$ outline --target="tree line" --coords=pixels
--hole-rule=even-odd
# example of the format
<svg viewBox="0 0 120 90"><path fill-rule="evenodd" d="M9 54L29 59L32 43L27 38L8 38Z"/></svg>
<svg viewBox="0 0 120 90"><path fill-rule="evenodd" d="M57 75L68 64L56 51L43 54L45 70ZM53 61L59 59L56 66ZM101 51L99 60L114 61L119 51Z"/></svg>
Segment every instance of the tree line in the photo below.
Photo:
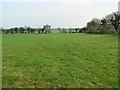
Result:
<svg viewBox="0 0 120 90"><path fill-rule="evenodd" d="M60 32L61 33L97 33L95 34L99 33L97 34L112 33L119 33L120 29L120 12L118 11L116 12L115 12L106 16L103 18L102 19L94 18L89 22L87 23L86 27L80 28L70 28L67 30L64 28L60 29L62 28L58 28L58 29ZM43 33L41 34L46 33L52 33L52 30L50 28L52 27L49 25L44 25L43 28L33 28L25 26L26 27L16 27L8 29L5 29L1 28L2 32L2 33L7 34L23 33L29 34L32 33L36 33L40 34Z"/></svg>
<svg viewBox="0 0 120 90"><path fill-rule="evenodd" d="M102 33L100 34L107 33L119 33L120 29L120 12L116 11L118 12L115 12L111 14L108 15L102 19L93 18L90 22L87 23L86 27L82 28L81 30L82 32L91 33Z"/></svg>
<svg viewBox="0 0 120 90"><path fill-rule="evenodd" d="M42 27L44 28L32 28L27 26L21 27L16 27L8 29L5 29L1 28L3 34L14 34L21 33L24 34L22 33L29 34L35 34L36 33L40 34L43 33L41 34L46 33L52 33L51 29L50 31L51 26L50 25L46 25L44 26Z"/></svg>
<svg viewBox="0 0 120 90"><path fill-rule="evenodd" d="M116 11L118 12L115 12L111 14L107 15L103 18L102 19L94 18L89 22L87 23L86 27L80 28L69 28L69 30L65 30L64 28L62 29L58 28L58 29L60 32L61 33L93 33L98 34L113 33L119 33L120 31L120 12Z"/></svg>

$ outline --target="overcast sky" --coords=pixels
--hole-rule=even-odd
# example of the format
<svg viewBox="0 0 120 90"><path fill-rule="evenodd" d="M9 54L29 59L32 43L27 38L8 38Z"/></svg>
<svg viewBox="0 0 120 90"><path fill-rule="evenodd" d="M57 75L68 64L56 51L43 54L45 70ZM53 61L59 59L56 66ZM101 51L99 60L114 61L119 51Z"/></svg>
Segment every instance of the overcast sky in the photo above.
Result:
<svg viewBox="0 0 120 90"><path fill-rule="evenodd" d="M1 0L0 3L1 3L0 10L0 26L4 27L5 28L9 28L18 26L24 26L37 27L41 27L46 24L50 24L53 27L82 27L86 26L87 22L93 19L94 18L98 18L100 19L104 17L108 14L110 14L118 10L118 1L120 0Z"/></svg>

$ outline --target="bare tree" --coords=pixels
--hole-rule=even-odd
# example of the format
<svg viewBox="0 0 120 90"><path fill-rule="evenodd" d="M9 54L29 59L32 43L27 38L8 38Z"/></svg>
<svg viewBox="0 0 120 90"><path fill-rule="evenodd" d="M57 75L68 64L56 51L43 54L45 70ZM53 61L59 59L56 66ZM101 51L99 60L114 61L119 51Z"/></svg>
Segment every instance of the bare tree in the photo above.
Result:
<svg viewBox="0 0 120 90"><path fill-rule="evenodd" d="M120 23L120 12L113 13L114 17L113 15L110 20L116 31L117 33L118 31L118 30Z"/></svg>
<svg viewBox="0 0 120 90"><path fill-rule="evenodd" d="M42 31L43 34L45 30L45 33L51 33L50 28L52 27L49 25L44 25Z"/></svg>

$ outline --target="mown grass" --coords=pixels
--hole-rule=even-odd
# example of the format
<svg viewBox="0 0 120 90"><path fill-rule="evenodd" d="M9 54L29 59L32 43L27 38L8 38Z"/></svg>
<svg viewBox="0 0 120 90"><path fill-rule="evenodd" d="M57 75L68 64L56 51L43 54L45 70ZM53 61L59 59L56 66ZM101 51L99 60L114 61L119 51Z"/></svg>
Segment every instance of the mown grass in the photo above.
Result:
<svg viewBox="0 0 120 90"><path fill-rule="evenodd" d="M54 33L56 34L25 34L7 35L3 35L3 50L2 71L3 69L2 78L2 84L3 88L117 88L118 86L118 39L117 35L104 35L82 34L60 34Z"/></svg>

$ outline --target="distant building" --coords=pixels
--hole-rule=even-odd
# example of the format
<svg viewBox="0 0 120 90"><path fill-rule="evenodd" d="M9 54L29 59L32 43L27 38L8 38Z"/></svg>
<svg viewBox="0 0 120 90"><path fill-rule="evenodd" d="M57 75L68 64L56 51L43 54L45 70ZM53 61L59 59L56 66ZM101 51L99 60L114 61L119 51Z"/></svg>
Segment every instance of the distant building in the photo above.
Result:
<svg viewBox="0 0 120 90"><path fill-rule="evenodd" d="M118 10L120 13L120 0L118 3Z"/></svg>

